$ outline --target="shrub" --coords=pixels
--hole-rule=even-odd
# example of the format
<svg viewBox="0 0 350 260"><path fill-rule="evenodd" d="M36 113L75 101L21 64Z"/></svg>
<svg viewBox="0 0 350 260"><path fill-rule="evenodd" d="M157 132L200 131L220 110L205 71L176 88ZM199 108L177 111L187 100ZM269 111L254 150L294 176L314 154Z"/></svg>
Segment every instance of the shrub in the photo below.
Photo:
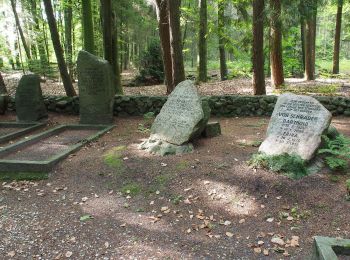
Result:
<svg viewBox="0 0 350 260"><path fill-rule="evenodd" d="M348 168L348 162L350 158L350 138L345 137L345 136L340 134L333 139L329 138L330 137L324 136L322 137L324 141L324 148L319 150L318 153L320 154L324 154L326 155L325 160L330 169L335 170L344 170Z"/></svg>
<svg viewBox="0 0 350 260"><path fill-rule="evenodd" d="M282 173L293 179L298 179L307 175L308 173L305 162L300 156L296 155L282 154L283 155L270 156L263 153L258 153L253 155L252 159L249 161L249 165L255 167L264 168L270 170L274 172Z"/></svg>

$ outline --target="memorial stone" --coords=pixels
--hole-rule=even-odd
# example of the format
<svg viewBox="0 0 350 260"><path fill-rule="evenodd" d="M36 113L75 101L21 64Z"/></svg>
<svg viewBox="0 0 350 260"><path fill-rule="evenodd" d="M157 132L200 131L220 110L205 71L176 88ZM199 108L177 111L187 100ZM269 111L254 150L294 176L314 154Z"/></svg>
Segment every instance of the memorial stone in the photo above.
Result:
<svg viewBox="0 0 350 260"><path fill-rule="evenodd" d="M201 99L196 88L191 81L187 80L188 81L181 82L170 95L154 122L151 129L151 137L141 145L141 148L155 153L160 153L161 155L170 154L176 154L191 151L193 147L187 143L197 137L199 137L205 128L210 116L210 109L207 101Z"/></svg>
<svg viewBox="0 0 350 260"><path fill-rule="evenodd" d="M312 158L321 143L321 136L329 127L332 115L325 107L315 99L311 97L291 94L283 94L278 99L267 130L267 137L261 145L259 151L267 154L268 155L280 155L284 153L298 155L303 159L308 161Z"/></svg>
<svg viewBox="0 0 350 260"><path fill-rule="evenodd" d="M80 124L111 124L113 121L113 114L114 96L116 91L115 76L109 63L105 60L99 58L85 51L80 51L78 57L77 63L78 81L79 92L80 112Z"/></svg>
<svg viewBox="0 0 350 260"><path fill-rule="evenodd" d="M24 122L34 122L44 118L47 118L48 116L46 108L42 94L42 91L40 85L40 76L33 74L28 75L24 75L20 80L16 91L15 98L17 121Z"/></svg>

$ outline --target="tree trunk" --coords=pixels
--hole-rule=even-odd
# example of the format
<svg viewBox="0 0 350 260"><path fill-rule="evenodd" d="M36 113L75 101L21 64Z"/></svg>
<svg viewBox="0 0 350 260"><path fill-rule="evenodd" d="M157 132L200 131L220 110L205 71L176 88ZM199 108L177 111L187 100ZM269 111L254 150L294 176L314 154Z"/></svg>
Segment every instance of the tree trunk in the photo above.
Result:
<svg viewBox="0 0 350 260"><path fill-rule="evenodd" d="M75 96L76 94L75 90L74 89L70 78L68 72L63 53L63 50L60 42L59 35L57 28L57 24L55 19L51 2L51 0L43 0L45 7L46 14L50 31L52 41L56 56L57 61L61 76L62 80L67 96Z"/></svg>
<svg viewBox="0 0 350 260"><path fill-rule="evenodd" d="M48 65L48 61L47 54L45 48L44 32L41 31L40 27L40 23L38 14L38 10L40 14L41 13L41 9L39 4L39 8L37 7L36 0L31 0L31 11L34 23L35 37L35 39L37 43L39 55L40 60L41 72L45 74L45 72L47 69Z"/></svg>
<svg viewBox="0 0 350 260"><path fill-rule="evenodd" d="M82 0L82 11L83 29L84 49L88 52L92 54L95 54L94 35L93 21L91 4L91 0Z"/></svg>
<svg viewBox="0 0 350 260"><path fill-rule="evenodd" d="M115 38L116 37L115 20L116 20L113 13L112 2L111 0L101 0L101 9L103 36L104 58L111 64L112 69L116 76L116 89L119 94L123 93L122 92L120 78L118 58L117 51L117 46Z"/></svg>
<svg viewBox="0 0 350 260"><path fill-rule="evenodd" d="M167 0L156 0L157 8L157 12L159 32L160 39L163 59L163 64L164 68L166 85L167 89L167 94L171 93L173 89L172 64L171 50L170 41L170 30L168 14L167 7Z"/></svg>
<svg viewBox="0 0 350 260"><path fill-rule="evenodd" d="M343 0L338 0L338 4L336 22L335 36L334 43L333 63L333 74L339 74L339 66L340 48L340 44L341 30L342 18Z"/></svg>
<svg viewBox="0 0 350 260"><path fill-rule="evenodd" d="M200 21L199 24L199 34L198 49L199 51L198 56L199 60L198 69L198 81L201 82L206 82L207 80L207 38L206 40L207 34L207 0L199 0Z"/></svg>
<svg viewBox="0 0 350 260"><path fill-rule="evenodd" d="M20 23L16 9L16 4L15 0L11 0L11 5L14 15L17 27L20 35L24 50L25 50L26 56L29 62L31 59L31 57L30 50L26 42L24 34L21 26Z"/></svg>
<svg viewBox="0 0 350 260"><path fill-rule="evenodd" d="M225 18L224 14L225 8L225 0L220 0L218 3L218 30L219 44L220 64L220 71L221 79L222 81L227 80L228 72L226 60L225 45L226 40L225 35Z"/></svg>
<svg viewBox="0 0 350 260"><path fill-rule="evenodd" d="M302 66L304 72L305 70L305 21L303 17L301 17L300 20L300 29L301 45L301 54Z"/></svg>
<svg viewBox="0 0 350 260"><path fill-rule="evenodd" d="M173 83L172 90L181 82L185 80L185 76L184 63L183 59L181 34L180 21L180 12L181 0L167 0L168 6L168 11L170 30L171 55L172 57Z"/></svg>
<svg viewBox="0 0 350 260"><path fill-rule="evenodd" d="M6 88L5 83L2 76L1 71L0 73L0 94L6 94L8 93Z"/></svg>
<svg viewBox="0 0 350 260"><path fill-rule="evenodd" d="M280 0L270 0L271 15L270 40L270 56L271 78L271 82L273 88L274 86L277 90L284 82L283 64L282 53L282 35L281 8L281 4Z"/></svg>
<svg viewBox="0 0 350 260"><path fill-rule="evenodd" d="M317 2L316 0L312 0L311 3L306 11L305 26L305 79L308 80L314 80L315 78L315 58L316 24L317 6Z"/></svg>
<svg viewBox="0 0 350 260"><path fill-rule="evenodd" d="M69 74L72 81L73 81L74 77L73 76L73 57L72 38L72 13L73 15L72 6L72 0L66 0L66 2L64 10L65 30L64 29L65 35L65 43L66 57Z"/></svg>
<svg viewBox="0 0 350 260"><path fill-rule="evenodd" d="M112 66L116 76L116 93L119 94L123 94L123 91L121 83L121 78L119 64L119 60L118 62L119 56L119 52L118 43L117 36L118 38L117 29L117 20L115 12L113 12L112 17L113 30L112 35L112 50L113 64Z"/></svg>
<svg viewBox="0 0 350 260"><path fill-rule="evenodd" d="M253 48L252 52L253 70L253 89L254 95L265 95L266 93L265 81L264 68L264 53L263 49L264 43L264 0L253 0Z"/></svg>

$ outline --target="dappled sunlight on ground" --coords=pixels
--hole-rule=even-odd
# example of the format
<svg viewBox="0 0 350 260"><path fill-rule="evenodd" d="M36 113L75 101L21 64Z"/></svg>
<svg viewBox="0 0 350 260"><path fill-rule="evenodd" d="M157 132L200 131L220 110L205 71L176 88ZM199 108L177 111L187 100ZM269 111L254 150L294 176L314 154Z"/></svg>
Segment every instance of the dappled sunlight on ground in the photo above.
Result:
<svg viewBox="0 0 350 260"><path fill-rule="evenodd" d="M234 185L229 185L221 182L209 180L202 180L196 182L196 186L201 195L204 199L204 203L205 203L215 211L223 211L227 213L232 216L244 216L253 215L258 211L258 206L255 198L249 195L238 187Z"/></svg>

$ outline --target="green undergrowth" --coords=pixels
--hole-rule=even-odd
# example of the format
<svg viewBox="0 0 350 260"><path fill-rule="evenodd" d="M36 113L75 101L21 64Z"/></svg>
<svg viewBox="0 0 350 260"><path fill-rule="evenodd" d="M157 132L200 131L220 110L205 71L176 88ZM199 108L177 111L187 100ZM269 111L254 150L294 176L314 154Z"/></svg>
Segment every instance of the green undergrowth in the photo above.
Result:
<svg viewBox="0 0 350 260"><path fill-rule="evenodd" d="M109 166L120 172L123 172L124 168L122 156L123 156L123 152L126 148L126 146L118 146L114 148L113 148L103 155L104 162Z"/></svg>
<svg viewBox="0 0 350 260"><path fill-rule="evenodd" d="M124 194L135 196L141 193L142 190L141 185L135 182L130 182L126 184L121 188L121 192Z"/></svg>
<svg viewBox="0 0 350 260"><path fill-rule="evenodd" d="M281 173L293 179L299 179L303 177L308 175L308 172L306 163L300 156L296 155L292 155L284 154L280 155L272 156L262 153L254 154L249 162L249 165L256 168L262 168L270 170L274 172Z"/></svg>
<svg viewBox="0 0 350 260"><path fill-rule="evenodd" d="M340 84L331 84L329 85L320 85L312 87L308 86L294 86L282 85L280 89L275 92L280 93L288 93L286 92L297 94L304 94L315 93L321 95L335 95L339 92L340 88Z"/></svg>
<svg viewBox="0 0 350 260"><path fill-rule="evenodd" d="M33 181L38 180L48 179L49 174L46 172L1 172L0 175L0 180L14 180L18 181L25 180L31 181L32 179Z"/></svg>

